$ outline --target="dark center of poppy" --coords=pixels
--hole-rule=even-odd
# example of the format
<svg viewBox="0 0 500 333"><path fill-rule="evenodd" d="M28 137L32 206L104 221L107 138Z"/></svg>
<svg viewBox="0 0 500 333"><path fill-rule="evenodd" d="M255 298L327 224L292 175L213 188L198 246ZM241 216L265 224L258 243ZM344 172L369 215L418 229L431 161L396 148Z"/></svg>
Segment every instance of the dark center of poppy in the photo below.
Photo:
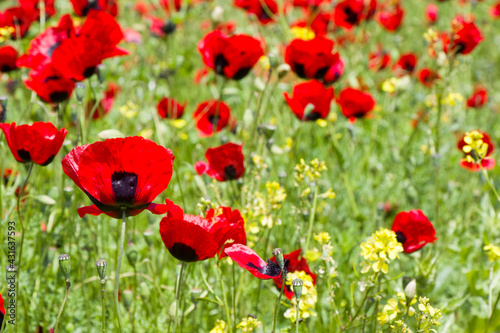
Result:
<svg viewBox="0 0 500 333"><path fill-rule="evenodd" d="M299 63L293 63L293 69L296 74L301 78L306 78L305 73L304 65Z"/></svg>
<svg viewBox="0 0 500 333"><path fill-rule="evenodd" d="M7 64L3 64L1 67L0 71L5 73L8 72L12 71L15 68Z"/></svg>
<svg viewBox="0 0 500 333"><path fill-rule="evenodd" d="M219 117L214 115L210 115L208 118L209 121L212 125L215 131L215 129L216 129L220 118Z"/></svg>
<svg viewBox="0 0 500 333"><path fill-rule="evenodd" d="M276 277L280 275L281 274L281 270L278 264L273 262L273 261L268 260L267 263L264 267L260 268L250 262L248 262L246 266L253 268L257 270L262 274L266 275L270 277Z"/></svg>
<svg viewBox="0 0 500 333"><path fill-rule="evenodd" d="M96 70L96 66L92 66L88 67L84 70L83 75L85 78L89 78L90 77L94 74Z"/></svg>
<svg viewBox="0 0 500 333"><path fill-rule="evenodd" d="M111 180L113 191L115 195L115 199L118 204L133 205L137 186L138 182L138 175L134 173L121 171L117 171L111 176Z"/></svg>
<svg viewBox="0 0 500 333"><path fill-rule="evenodd" d="M188 262L194 262L198 261L198 256L195 249L183 243L174 243L172 247L169 250L172 256L181 261Z"/></svg>
<svg viewBox="0 0 500 333"><path fill-rule="evenodd" d="M318 80L323 78L325 76L328 71L330 67L328 65L317 70L316 74L315 74L314 78L318 79Z"/></svg>
<svg viewBox="0 0 500 333"><path fill-rule="evenodd" d="M359 118L363 118L366 114L366 112L362 111L358 111L352 115L354 116L352 117Z"/></svg>
<svg viewBox="0 0 500 333"><path fill-rule="evenodd" d="M414 65L412 63L406 62L404 65L404 69L409 72L413 72L414 68Z"/></svg>
<svg viewBox="0 0 500 333"><path fill-rule="evenodd" d="M216 56L214 63L214 70L217 74L222 75L224 75L224 68L230 64L222 54L220 54Z"/></svg>
<svg viewBox="0 0 500 333"><path fill-rule="evenodd" d="M42 166L46 166L52 162L54 160L55 156L56 155L53 155L49 157L45 162L40 165Z"/></svg>
<svg viewBox="0 0 500 333"><path fill-rule="evenodd" d="M233 180L237 178L236 168L232 165L229 165L224 168L224 175L226 180Z"/></svg>
<svg viewBox="0 0 500 333"><path fill-rule="evenodd" d="M268 11L272 11L269 9L267 9L262 7L262 9L258 16L259 19L262 20L267 20L271 18L271 17L268 12Z"/></svg>
<svg viewBox="0 0 500 333"><path fill-rule="evenodd" d="M23 149L19 149L18 152L18 156L25 162L30 162L31 160L30 152Z"/></svg>
<svg viewBox="0 0 500 333"><path fill-rule="evenodd" d="M344 9L344 12L347 17L346 20L350 25L353 25L357 23L358 19L358 14L349 7L348 7Z"/></svg>
<svg viewBox="0 0 500 333"><path fill-rule="evenodd" d="M315 121L321 118L321 114L317 112L311 111L313 112L309 112L306 116L305 114L305 120L310 121Z"/></svg>
<svg viewBox="0 0 500 333"><path fill-rule="evenodd" d="M466 47L465 43L461 42L455 44L455 52L458 54L463 53L463 52Z"/></svg>
<svg viewBox="0 0 500 333"><path fill-rule="evenodd" d="M250 71L251 69L251 67L245 67L240 69L233 75L232 79L235 80L239 80L246 76Z"/></svg>
<svg viewBox="0 0 500 333"><path fill-rule="evenodd" d="M0 314L0 327L3 325L4 315L1 311Z"/></svg>
<svg viewBox="0 0 500 333"><path fill-rule="evenodd" d="M175 32L176 28L176 24L170 21L166 22L165 22L161 28L161 31L167 35L172 33Z"/></svg>
<svg viewBox="0 0 500 333"><path fill-rule="evenodd" d="M396 231L397 241L401 243L402 244L404 244L405 243L407 239L405 235L400 231Z"/></svg>
<svg viewBox="0 0 500 333"><path fill-rule="evenodd" d="M92 9L96 9L96 10L100 9L99 5L97 0L90 0L86 6L82 9L83 16L87 16L89 11Z"/></svg>
<svg viewBox="0 0 500 333"><path fill-rule="evenodd" d="M57 91L50 94L49 93L49 98L51 102L55 103L59 103L67 99L68 97L68 93L64 91Z"/></svg>

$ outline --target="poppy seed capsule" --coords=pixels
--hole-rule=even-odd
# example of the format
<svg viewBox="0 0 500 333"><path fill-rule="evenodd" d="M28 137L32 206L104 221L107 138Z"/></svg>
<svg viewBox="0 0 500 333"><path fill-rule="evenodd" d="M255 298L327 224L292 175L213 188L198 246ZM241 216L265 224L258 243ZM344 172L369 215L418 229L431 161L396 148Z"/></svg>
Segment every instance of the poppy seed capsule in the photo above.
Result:
<svg viewBox="0 0 500 333"><path fill-rule="evenodd" d="M106 76L106 69L104 65L102 64L101 64L97 66L96 70L98 79L101 84L103 84L105 82Z"/></svg>
<svg viewBox="0 0 500 333"><path fill-rule="evenodd" d="M105 283L106 273L107 266L107 262L105 259L101 259L96 262L97 271L100 278L100 283L103 284Z"/></svg>
<svg viewBox="0 0 500 333"><path fill-rule="evenodd" d="M279 266L282 271L284 267L284 259L282 250L279 248L275 248L272 252L275 258L275 259Z"/></svg>
<svg viewBox="0 0 500 333"><path fill-rule="evenodd" d="M126 254L127 259L129 263L131 266L135 266L136 261L137 263L138 256L138 252L134 243L130 242L127 247Z"/></svg>
<svg viewBox="0 0 500 333"><path fill-rule="evenodd" d="M71 257L67 254L63 254L58 257L61 271L65 277L67 283L69 281L69 277L71 269L70 258Z"/></svg>
<svg viewBox="0 0 500 333"><path fill-rule="evenodd" d="M297 301L299 301L302 293L303 283L304 282L300 279L297 278L292 281L292 285L295 296Z"/></svg>
<svg viewBox="0 0 500 333"><path fill-rule="evenodd" d="M284 77L289 73L291 69L290 65L286 64L282 64L277 67L277 72L279 79L283 78Z"/></svg>
<svg viewBox="0 0 500 333"><path fill-rule="evenodd" d="M81 102L83 101L85 93L85 84L84 84L80 82L78 84L77 82L75 88L75 92L78 102L82 103Z"/></svg>
<svg viewBox="0 0 500 333"><path fill-rule="evenodd" d="M128 309L129 309L132 303L133 299L133 291L129 289L125 289L127 290L123 290L122 294L124 302L125 307Z"/></svg>

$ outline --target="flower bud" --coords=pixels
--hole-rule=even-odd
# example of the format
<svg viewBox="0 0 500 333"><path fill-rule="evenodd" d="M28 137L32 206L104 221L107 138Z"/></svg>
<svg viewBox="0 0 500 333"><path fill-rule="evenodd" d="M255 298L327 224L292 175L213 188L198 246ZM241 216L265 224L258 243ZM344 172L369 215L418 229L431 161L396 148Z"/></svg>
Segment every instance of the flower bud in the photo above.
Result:
<svg viewBox="0 0 500 333"><path fill-rule="evenodd" d="M297 278L292 281L292 285L295 296L297 301L299 301L302 293L303 283L304 282L300 279Z"/></svg>
<svg viewBox="0 0 500 333"><path fill-rule="evenodd" d="M275 125L267 124L262 124L258 126L258 130L259 134L264 134L264 135L268 141L271 137L272 137L275 132L277 128Z"/></svg>
<svg viewBox="0 0 500 333"><path fill-rule="evenodd" d="M77 82L75 88L75 92L78 102L80 102L81 103L83 101L85 93L85 84L80 82Z"/></svg>
<svg viewBox="0 0 500 333"><path fill-rule="evenodd" d="M224 9L220 6L216 6L213 10L211 14L211 17L214 22L218 23L223 21Z"/></svg>
<svg viewBox="0 0 500 333"><path fill-rule="evenodd" d="M101 83L99 84L103 84L105 82L106 78L106 70L105 65L101 64L99 65L98 65L96 69L98 80Z"/></svg>
<svg viewBox="0 0 500 333"><path fill-rule="evenodd" d="M70 256L67 254L63 254L58 257L59 260L59 264L61 271L65 277L67 283L68 281L69 283L70 270L71 272Z"/></svg>
<svg viewBox="0 0 500 333"><path fill-rule="evenodd" d="M276 261L281 269L282 271L284 267L284 259L282 250L279 248L275 248L272 252L274 256Z"/></svg>
<svg viewBox="0 0 500 333"><path fill-rule="evenodd" d="M149 248L153 243L153 232L150 230L145 230L143 234L145 240Z"/></svg>
<svg viewBox="0 0 500 333"><path fill-rule="evenodd" d="M291 69L291 67L287 64L282 64L277 67L277 72L279 79L281 79L288 74L288 73Z"/></svg>
<svg viewBox="0 0 500 333"><path fill-rule="evenodd" d="M134 243L130 242L127 247L126 252L126 256L128 261L131 266L135 266L136 263L138 258L138 252Z"/></svg>
<svg viewBox="0 0 500 333"><path fill-rule="evenodd" d="M407 302L410 302L416 295L416 280L414 279L412 279L406 286L404 290L405 295L407 299Z"/></svg>
<svg viewBox="0 0 500 333"><path fill-rule="evenodd" d="M129 309L132 303L133 299L133 291L129 289L125 289L127 290L123 290L121 294L123 298L126 309Z"/></svg>
<svg viewBox="0 0 500 333"><path fill-rule="evenodd" d="M275 68L278 64L278 58L276 54L274 53L270 53L266 56L268 56L270 65L271 68Z"/></svg>
<svg viewBox="0 0 500 333"><path fill-rule="evenodd" d="M105 283L106 276L107 262L105 259L101 259L96 262L97 271L100 278L100 283L103 284Z"/></svg>

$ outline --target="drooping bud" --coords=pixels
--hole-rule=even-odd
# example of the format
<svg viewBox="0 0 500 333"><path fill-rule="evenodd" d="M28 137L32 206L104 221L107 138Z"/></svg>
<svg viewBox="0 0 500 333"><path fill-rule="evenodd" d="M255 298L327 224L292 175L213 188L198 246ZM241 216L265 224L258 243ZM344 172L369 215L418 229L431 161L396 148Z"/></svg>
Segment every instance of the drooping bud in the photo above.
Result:
<svg viewBox="0 0 500 333"><path fill-rule="evenodd" d="M85 84L80 82L77 82L75 88L75 94L77 98L78 102L80 102L80 104L83 100L85 95Z"/></svg>
<svg viewBox="0 0 500 333"><path fill-rule="evenodd" d="M303 285L303 281L300 279L297 278L292 281L292 286L295 296L296 300L299 301L302 293Z"/></svg>
<svg viewBox="0 0 500 333"><path fill-rule="evenodd" d="M101 259L96 262L96 266L98 274L100 278L100 283L103 284L105 283L107 266L107 262L105 259Z"/></svg>
<svg viewBox="0 0 500 333"><path fill-rule="evenodd" d="M281 269L282 271L284 267L284 259L282 250L279 248L275 248L272 252L274 256L276 261Z"/></svg>
<svg viewBox="0 0 500 333"><path fill-rule="evenodd" d="M59 264L61 271L65 277L66 282L69 282L70 270L71 272L70 256L67 254L63 254L58 257L59 261Z"/></svg>

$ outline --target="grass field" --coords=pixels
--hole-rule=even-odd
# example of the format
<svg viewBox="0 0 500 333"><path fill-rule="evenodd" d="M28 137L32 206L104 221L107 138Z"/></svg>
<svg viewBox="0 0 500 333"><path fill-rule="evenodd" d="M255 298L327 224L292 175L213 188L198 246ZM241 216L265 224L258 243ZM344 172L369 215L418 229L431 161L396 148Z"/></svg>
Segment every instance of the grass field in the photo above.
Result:
<svg viewBox="0 0 500 333"><path fill-rule="evenodd" d="M500 8L495 18L492 1L378 1L377 11L369 15L371 0L305 1L278 0L150 1L117 0L118 15L111 1L96 1L95 10L85 1L55 1L55 13L50 16L51 0L0 4L0 52L3 129L0 142L0 167L4 178L0 194L0 266L18 271L0 275L0 288L5 332L202 332L500 332L500 197L497 192L500 174L494 164L499 135L500 71ZM12 149L8 123L50 122L67 133L57 145L51 131L17 133L18 146ZM282 270L279 259L265 263L236 243L244 244L264 260L273 258L273 249L279 248L286 255L301 248L300 261L289 259ZM36 38L68 19L74 25L64 37L44 37L48 45L36 46ZM38 48L43 58L27 57L9 70L7 46L15 48L20 56ZM218 153L207 160L206 151L230 142L242 146L242 153ZM286 101L295 86L311 81L316 83L299 102ZM166 96L180 102L166 114L159 114L157 104ZM293 280L302 279L298 325ZM24 21L9 22L7 8L18 7ZM415 54L416 64L396 65L401 54ZM430 3L438 9L438 18L431 24L425 13ZM106 143L88 147L73 161L73 148L102 141ZM422 68L435 72L436 80L419 81ZM352 97L340 95L347 87L369 94ZM95 210L80 218L77 209L94 204ZM226 34L255 37L231 43ZM205 37L216 29L223 31L216 42ZM334 41L326 62L323 44ZM397 227L403 218L410 220L401 232ZM33 21L21 39L25 20ZM232 207L231 218L218 207ZM177 207L197 218L178 215ZM392 16L403 9L402 23ZM378 51L381 57L369 61L369 54ZM286 274L285 291L277 288ZM117 21L122 31L110 33ZM391 57L383 69L382 55ZM224 102L231 114L225 121ZM382 23L398 26L390 32ZM196 109L203 101L213 101L205 107ZM303 115L292 113L294 104Z"/></svg>

